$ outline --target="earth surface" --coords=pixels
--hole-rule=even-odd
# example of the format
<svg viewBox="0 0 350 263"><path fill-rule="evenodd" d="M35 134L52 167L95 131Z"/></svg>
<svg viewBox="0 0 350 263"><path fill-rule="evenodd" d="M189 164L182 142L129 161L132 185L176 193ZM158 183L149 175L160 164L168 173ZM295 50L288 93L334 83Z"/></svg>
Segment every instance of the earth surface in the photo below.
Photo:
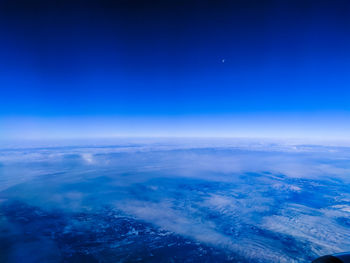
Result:
<svg viewBox="0 0 350 263"><path fill-rule="evenodd" d="M2 147L0 151L0 262L226 262L309 262L318 256L350 250L350 147L304 145L258 141L206 140L151 140L121 141L116 142L67 144L22 145Z"/></svg>

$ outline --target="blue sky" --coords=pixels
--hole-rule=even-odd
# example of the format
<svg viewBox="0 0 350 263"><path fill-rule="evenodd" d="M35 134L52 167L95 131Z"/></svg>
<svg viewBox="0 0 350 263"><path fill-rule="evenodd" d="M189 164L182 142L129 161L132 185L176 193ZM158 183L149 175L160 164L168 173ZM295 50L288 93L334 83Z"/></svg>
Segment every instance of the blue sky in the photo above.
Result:
<svg viewBox="0 0 350 263"><path fill-rule="evenodd" d="M323 137L346 138L349 133L350 111L350 20L349 16L350 6L349 1L271 1L125 1L63 1L59 3L38 0L29 4L24 0L6 1L1 2L0 27L0 118L3 128L0 134L3 138L12 137L76 137L84 133L94 137L125 135L139 136L146 135L218 136Z"/></svg>

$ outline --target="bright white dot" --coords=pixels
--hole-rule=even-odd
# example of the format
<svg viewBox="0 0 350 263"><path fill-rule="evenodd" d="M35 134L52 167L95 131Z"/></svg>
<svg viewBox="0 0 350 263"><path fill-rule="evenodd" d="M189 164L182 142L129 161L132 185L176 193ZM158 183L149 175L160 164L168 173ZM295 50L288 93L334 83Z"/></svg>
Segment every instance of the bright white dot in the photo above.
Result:
<svg viewBox="0 0 350 263"><path fill-rule="evenodd" d="M222 59L222 63L225 63L225 59Z"/></svg>

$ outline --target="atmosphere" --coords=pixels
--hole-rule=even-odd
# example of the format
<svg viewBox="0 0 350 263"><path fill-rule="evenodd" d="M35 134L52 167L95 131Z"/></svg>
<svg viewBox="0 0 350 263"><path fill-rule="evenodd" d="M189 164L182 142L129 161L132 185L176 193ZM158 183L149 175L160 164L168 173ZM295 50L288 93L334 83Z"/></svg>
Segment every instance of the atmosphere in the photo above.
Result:
<svg viewBox="0 0 350 263"><path fill-rule="evenodd" d="M312 131L317 136L335 137L349 135L350 87L350 2L342 0L322 1L271 1L236 0L232 1L66 1L1 1L0 8L0 72L0 119L7 131L1 131L0 135L16 137L34 135L48 137L77 136L78 128L70 124L89 122L90 127L96 125L93 136L132 135L163 135L254 136L273 137L282 130L281 136L312 137ZM49 132L54 123L56 133ZM79 127L83 132L86 124ZM306 126L303 135L303 122Z"/></svg>
<svg viewBox="0 0 350 263"><path fill-rule="evenodd" d="M0 0L0 263L293 263L350 263L350 0Z"/></svg>

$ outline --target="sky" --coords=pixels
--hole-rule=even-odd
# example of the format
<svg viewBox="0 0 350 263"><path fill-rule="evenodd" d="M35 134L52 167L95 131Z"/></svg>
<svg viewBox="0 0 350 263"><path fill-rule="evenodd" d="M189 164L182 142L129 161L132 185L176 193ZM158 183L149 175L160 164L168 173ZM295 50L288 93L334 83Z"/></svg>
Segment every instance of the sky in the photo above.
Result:
<svg viewBox="0 0 350 263"><path fill-rule="evenodd" d="M151 0L51 1L1 0L0 8L0 138L47 138L133 136L286 137L331 138L350 139L350 15L350 2L345 0L232 0L228 1L188 0Z"/></svg>

